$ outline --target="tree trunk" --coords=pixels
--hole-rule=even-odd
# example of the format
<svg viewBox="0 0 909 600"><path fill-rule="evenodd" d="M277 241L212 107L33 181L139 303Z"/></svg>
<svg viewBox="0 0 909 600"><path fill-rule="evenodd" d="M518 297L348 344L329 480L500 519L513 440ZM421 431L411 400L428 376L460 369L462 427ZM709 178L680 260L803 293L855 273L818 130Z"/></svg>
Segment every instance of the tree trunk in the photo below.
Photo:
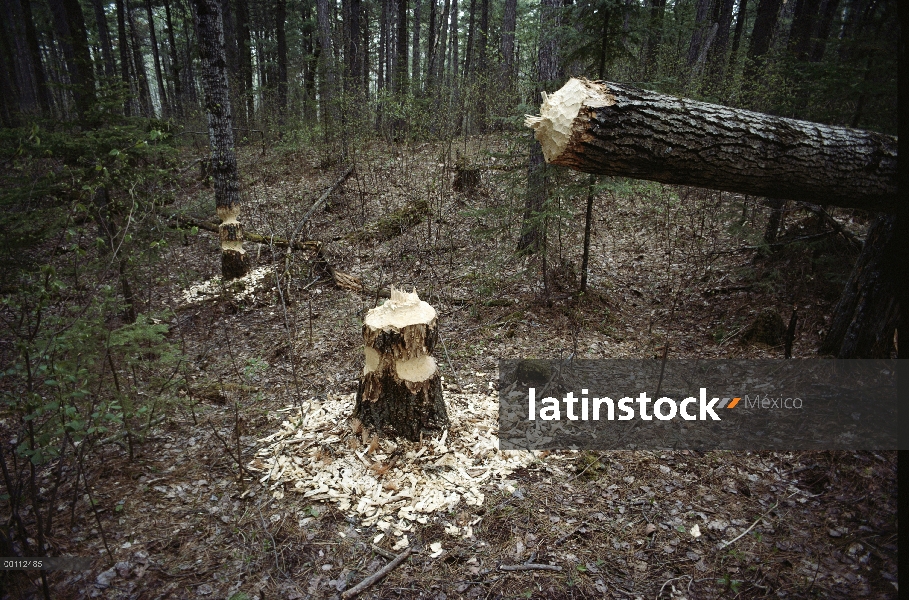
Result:
<svg viewBox="0 0 909 600"><path fill-rule="evenodd" d="M412 441L420 441L422 435L437 433L448 425L449 421L441 388L441 376L431 354L438 336L436 311L414 293L406 293L392 288L390 299L384 304L368 312L363 323L365 362L364 372L359 385L353 416L365 427L393 437L402 437Z"/></svg>
<svg viewBox="0 0 909 600"><path fill-rule="evenodd" d="M820 19L815 37L812 41L812 47L810 59L813 62L820 62L824 55L833 19L836 14L839 4L839 0L826 0L824 1Z"/></svg>
<svg viewBox="0 0 909 600"><path fill-rule="evenodd" d="M543 103L540 117L528 117L526 124L535 129L548 162L595 174L625 176L674 184L690 185L760 196L890 212L899 207L896 182L897 138L875 133L794 120L657 94L620 84L573 79Z"/></svg>
<svg viewBox="0 0 909 600"><path fill-rule="evenodd" d="M168 42L171 66L171 75L173 90L172 104L177 116L182 116L183 112L183 93L181 77L181 70L179 61L174 29L170 6L170 0L163 0L163 4L165 9L165 16L168 33Z"/></svg>
<svg viewBox="0 0 909 600"><path fill-rule="evenodd" d="M115 4L117 16L118 32L118 46L120 62L120 67L121 79L126 86L130 88L131 92L124 103L124 114L128 116L138 113L138 108L135 102L137 95L137 91L131 79L129 66L130 62L129 55L129 47L127 37L125 0L115 0Z"/></svg>
<svg viewBox="0 0 909 600"><path fill-rule="evenodd" d="M95 18L98 29L105 74L108 78L113 77L115 73L115 69L112 46L104 5L101 0L92 0L92 6L95 14Z"/></svg>
<svg viewBox="0 0 909 600"><path fill-rule="evenodd" d="M440 29L438 47L436 53L436 69L434 73L434 80L436 84L440 85L444 82L445 66L448 48L448 34L449 16L451 4L451 0L444 0L443 11L442 17L439 25Z"/></svg>
<svg viewBox="0 0 909 600"><path fill-rule="evenodd" d="M285 29L286 13L286 0L276 0L276 12L275 17L277 45L278 95L278 117L279 123L283 124L287 110L288 94L288 66L286 33Z"/></svg>
<svg viewBox="0 0 909 600"><path fill-rule="evenodd" d="M334 104L336 91L337 90L331 42L331 25L329 17L329 0L317 0L317 19L319 35L319 66L321 87L320 94L320 111L326 136L330 136L330 131L335 121L336 108Z"/></svg>
<svg viewBox="0 0 909 600"><path fill-rule="evenodd" d="M695 65L703 47L705 38L712 25L711 19L714 0L697 0L694 29L692 33L688 48L686 65L689 69Z"/></svg>
<svg viewBox="0 0 909 600"><path fill-rule="evenodd" d="M729 79L733 75L735 70L731 68L734 64L737 58L739 48L742 34L747 14L747 4L748 0L739 0L739 4L737 13L732 45L729 57L729 64L730 68L728 69Z"/></svg>
<svg viewBox="0 0 909 600"><path fill-rule="evenodd" d="M763 71L763 58L768 52L783 0L759 0L757 14L748 49L748 57L743 74L743 87L748 95L757 89L757 79Z"/></svg>
<svg viewBox="0 0 909 600"><path fill-rule="evenodd" d="M145 61L142 52L134 17L129 4L129 0L124 0L129 29L129 33L132 44L132 69L137 85L137 93L140 99L142 116L153 117L154 113L145 65Z"/></svg>
<svg viewBox="0 0 909 600"><path fill-rule="evenodd" d="M803 61L808 59L811 51L812 40L815 28L815 21L820 10L820 0L796 0L788 44L788 50L796 60Z"/></svg>
<svg viewBox="0 0 909 600"><path fill-rule="evenodd" d="M515 59L515 39L517 8L517 0L505 0L504 5L504 11L501 29L500 51L502 63L503 83L510 90L515 73L514 69Z"/></svg>
<svg viewBox="0 0 909 600"><path fill-rule="evenodd" d="M448 62L448 68L446 81L451 89L452 96L456 101L458 93L458 71L460 67L459 56L459 30L458 21L459 15L458 4L458 0L451 0L451 12L450 16L451 20L450 30L448 36L448 43L451 55Z"/></svg>
<svg viewBox="0 0 909 600"><path fill-rule="evenodd" d="M84 118L95 101L94 71L88 44L87 33L84 17L78 0L50 0L49 3L59 43L62 47L67 66L76 112L80 118Z"/></svg>
<svg viewBox="0 0 909 600"><path fill-rule="evenodd" d="M863 248L843 293L834 311L833 320L820 349L821 354L832 354L841 359L854 358L889 358L893 345L894 333L899 317L899 305L893 283L904 276L905 265L897 263L902 257L892 248L898 243L893 236L897 217L880 213L869 229Z"/></svg>
<svg viewBox="0 0 909 600"><path fill-rule="evenodd" d="M734 0L716 0L714 18L717 25L716 35L708 52L708 80L715 89L723 82L727 62L726 57L734 7Z"/></svg>
<svg viewBox="0 0 909 600"><path fill-rule="evenodd" d="M222 252L222 278L228 280L244 276L248 271L248 259L243 246L243 229L238 220L240 210L239 177L235 154L221 8L217 0L193 0L196 14L196 26L203 69L203 79L209 123L212 171L215 184L215 198L218 215L221 221L219 234Z"/></svg>
<svg viewBox="0 0 909 600"><path fill-rule="evenodd" d="M430 9L427 32L427 49L426 53L427 57L425 75L424 80L427 93L431 91L436 58L436 44L437 0L429 0L429 5Z"/></svg>
<svg viewBox="0 0 909 600"><path fill-rule="evenodd" d="M462 78L463 81L468 81L474 67L473 63L475 52L475 37L476 21L475 17L476 9L476 0L470 0L469 16L465 55L465 60Z"/></svg>
<svg viewBox="0 0 909 600"><path fill-rule="evenodd" d="M240 89L242 100L241 108L239 112L241 121L245 126L250 127L255 118L255 101L253 93L253 74L249 8L247 0L237 0L236 5L237 36L239 69Z"/></svg>
<svg viewBox="0 0 909 600"><path fill-rule="evenodd" d="M379 19L379 34L377 54L377 90L381 92L386 86L385 57L387 49L388 7L389 0L381 0L381 7Z"/></svg>
<svg viewBox="0 0 909 600"><path fill-rule="evenodd" d="M412 40L411 67L411 85L415 94L419 94L421 87L420 83L421 69L420 35L421 27L421 12L422 0L415 0L414 6Z"/></svg>
<svg viewBox="0 0 909 600"><path fill-rule="evenodd" d="M644 75L645 79L651 79L655 73L657 56L657 52L662 42L663 30L663 19L665 10L666 0L651 0L648 37L644 63ZM610 6L604 3L600 9L608 15ZM603 18L608 21L608 16Z"/></svg>
<svg viewBox="0 0 909 600"><path fill-rule="evenodd" d="M150 39L150 44L152 48L154 66L159 95L159 99L161 106L161 113L162 117L167 117L170 113L170 109L168 101L161 67L159 51L155 29L153 12L151 4L151 0L145 0L145 6L147 14Z"/></svg>
<svg viewBox="0 0 909 600"><path fill-rule="evenodd" d="M47 78L43 64L35 23L32 13L30 2L21 0L21 4L26 38L31 65L39 99L42 109L46 115L50 115L53 106L52 97L47 85Z"/></svg>
<svg viewBox="0 0 909 600"><path fill-rule="evenodd" d="M395 70L395 92L404 95L408 89L408 43L407 30L408 0L398 0Z"/></svg>
<svg viewBox="0 0 909 600"><path fill-rule="evenodd" d="M523 253L533 253L543 248L545 222L541 216L547 196L544 155L544 149L538 141L532 141L528 163L528 174L525 207L519 241L516 250ZM537 92L544 95L543 87L561 78L558 38L558 31L562 23L561 9L563 0L541 0L540 15L541 37L537 60L537 79L540 83Z"/></svg>

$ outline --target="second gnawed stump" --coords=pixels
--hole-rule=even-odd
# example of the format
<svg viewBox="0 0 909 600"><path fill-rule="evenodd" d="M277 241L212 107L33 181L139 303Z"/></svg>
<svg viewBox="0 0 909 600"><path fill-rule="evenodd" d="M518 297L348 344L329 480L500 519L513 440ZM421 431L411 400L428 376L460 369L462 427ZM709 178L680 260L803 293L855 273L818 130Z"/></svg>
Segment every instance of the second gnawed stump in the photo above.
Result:
<svg viewBox="0 0 909 600"><path fill-rule="evenodd" d="M449 424L442 393L440 373L431 354L438 336L436 311L427 303L420 300L416 292L408 293L392 288L389 300L368 312L363 323L365 362L364 372L359 385L353 416L365 427L391 437L401 437L418 442L422 434L437 433Z"/></svg>

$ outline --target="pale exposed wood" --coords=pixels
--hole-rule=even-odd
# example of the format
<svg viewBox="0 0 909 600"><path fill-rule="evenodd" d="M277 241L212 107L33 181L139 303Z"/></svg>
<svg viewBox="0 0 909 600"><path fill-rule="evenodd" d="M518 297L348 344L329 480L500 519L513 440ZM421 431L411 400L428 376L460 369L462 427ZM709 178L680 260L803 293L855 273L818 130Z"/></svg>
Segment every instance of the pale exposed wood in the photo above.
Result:
<svg viewBox="0 0 909 600"><path fill-rule="evenodd" d="M544 102L540 117L528 117L526 124L535 129L548 162L595 174L624 176L673 184L691 185L753 195L888 212L898 209L896 176L897 138L877 133L789 119L659 94L622 84L573 79ZM578 103L579 92L585 95Z"/></svg>

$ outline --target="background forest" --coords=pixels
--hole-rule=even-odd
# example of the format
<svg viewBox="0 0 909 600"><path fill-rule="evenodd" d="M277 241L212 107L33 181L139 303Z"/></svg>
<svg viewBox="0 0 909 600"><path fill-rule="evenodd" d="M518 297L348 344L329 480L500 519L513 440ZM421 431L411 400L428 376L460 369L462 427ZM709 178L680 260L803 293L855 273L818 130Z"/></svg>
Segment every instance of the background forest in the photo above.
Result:
<svg viewBox="0 0 909 600"><path fill-rule="evenodd" d="M497 361L506 358L763 358L845 356L833 316L876 215L861 211L613 177L594 177L547 165L523 118L572 76L615 81L658 92L781 116L897 135L897 22L894 0L115 0L0 0L0 556L92 556L92 571L1 572L0 593L4 598L334 597L376 570L400 543L320 495L293 495L262 481L262 458L285 419L350 397L362 370L362 318L394 285L414 288L439 311L443 348L435 351L450 404L495 394ZM670 451L622 453L553 453L487 482L485 502L408 524L414 556L369 592L379 597L878 597L896 597L896 453L743 453ZM207 98L200 15L217 15L216 37L223 45L249 275L238 282L222 281L214 195L224 193L212 160L208 111L226 108ZM898 306L891 303L879 316L887 343L875 355L890 357ZM312 464L341 460L338 439L325 438ZM560 565L563 570L500 572L497 565L526 562ZM705 542L734 538L752 525L733 548ZM688 534L696 520L705 537Z"/></svg>

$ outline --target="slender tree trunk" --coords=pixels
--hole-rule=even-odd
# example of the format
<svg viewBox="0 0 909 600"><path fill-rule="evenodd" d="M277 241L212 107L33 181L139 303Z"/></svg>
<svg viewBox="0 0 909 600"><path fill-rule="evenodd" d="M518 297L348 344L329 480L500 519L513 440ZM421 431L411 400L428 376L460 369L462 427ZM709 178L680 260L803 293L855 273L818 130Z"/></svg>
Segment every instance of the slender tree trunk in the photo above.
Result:
<svg viewBox="0 0 909 600"><path fill-rule="evenodd" d="M173 90L172 104L177 116L183 116L183 95L180 63L178 57L178 51L175 39L175 35L172 17L170 7L170 0L163 0L168 37L168 42L171 66L171 75Z"/></svg>
<svg viewBox="0 0 909 600"><path fill-rule="evenodd" d="M249 266L247 256L243 247L243 229L238 219L240 211L239 177L234 147L226 56L221 8L217 0L193 0L196 16L196 25L203 68L203 78L209 124L211 148L211 165L215 186L215 198L218 216L221 220L219 231L222 253L222 276L226 281L247 275Z"/></svg>
<svg viewBox="0 0 909 600"><path fill-rule="evenodd" d="M361 4L360 0L345 0L345 41L346 45L345 50L349 87L353 88L359 85L362 78L362 71L363 59L361 50L362 38L360 22ZM356 90L350 89L351 94Z"/></svg>
<svg viewBox="0 0 909 600"><path fill-rule="evenodd" d="M734 72L733 66L736 60L745 23L747 14L747 4L748 0L739 0L739 4L734 32L732 45L729 58L729 63L730 67L727 72L731 76Z"/></svg>
<svg viewBox="0 0 909 600"><path fill-rule="evenodd" d="M385 57L387 49L388 7L389 0L381 0L381 6L379 30L379 40L377 52L377 86L379 91L383 90L386 86L386 82Z"/></svg>
<svg viewBox="0 0 909 600"><path fill-rule="evenodd" d="M135 102L137 95L137 90L130 76L130 69L129 46L127 37L125 0L115 0L118 28L118 47L119 53L121 78L123 82L131 91L124 104L124 113L128 116L138 113L138 107Z"/></svg>
<svg viewBox="0 0 909 600"><path fill-rule="evenodd" d="M763 71L764 57L769 50L773 34L782 4L782 0L759 0L756 19L750 40L747 58L743 75L743 90L747 96L752 95L757 88L758 80ZM748 98L748 100L753 102L753 98Z"/></svg>
<svg viewBox="0 0 909 600"><path fill-rule="evenodd" d="M427 34L426 56L427 56L424 80L427 93L431 92L433 85L433 76L435 71L437 35L436 37L437 5L437 0L429 0L429 16Z"/></svg>
<svg viewBox="0 0 909 600"><path fill-rule="evenodd" d="M95 87L93 66L89 50L86 27L83 14L78 0L48 0L51 10L59 42L63 50L77 114L81 118L86 116L95 99Z"/></svg>
<svg viewBox="0 0 909 600"><path fill-rule="evenodd" d="M129 0L124 0L128 20L129 32L132 44L132 69L137 85L137 89L140 100L142 115L149 117L153 117L154 113L145 65L145 60L141 48L134 16L132 10L129 5Z"/></svg>
<svg viewBox="0 0 909 600"><path fill-rule="evenodd" d="M153 12L151 4L151 0L145 0L145 6L148 19L148 25L154 64L155 68L156 82L158 87L159 99L161 106L161 113L164 118L170 115L170 109L166 92L166 88L162 74L159 51L155 29Z"/></svg>
<svg viewBox="0 0 909 600"><path fill-rule="evenodd" d="M662 42L663 36L663 19L665 11L666 0L651 0L649 22L650 28L648 36L648 41L645 55L644 74L645 79L651 79L656 72L657 52ZM607 14L604 18L608 21L609 5L605 1L600 10Z"/></svg>
<svg viewBox="0 0 909 600"><path fill-rule="evenodd" d="M459 17L458 0L451 0L451 12L450 16L451 22L451 27L449 33L449 45L451 56L448 65L448 80L449 86L452 91L453 97L456 103L459 93L459 80L458 75L460 67L459 50L459 34L458 21Z"/></svg>
<svg viewBox="0 0 909 600"><path fill-rule="evenodd" d="M708 52L708 69L707 73L709 82L715 89L723 82L727 60L727 53L735 0L716 0L714 18L717 28L715 36Z"/></svg>
<svg viewBox="0 0 909 600"><path fill-rule="evenodd" d="M422 0L414 0L414 6L412 34L411 75L411 83L414 94L419 94L421 90L420 75L421 77L421 49L420 45L421 17L421 12Z"/></svg>
<svg viewBox="0 0 909 600"><path fill-rule="evenodd" d="M542 249L545 233L545 220L542 215L547 197L547 178L542 145L535 139L531 144L528 166L528 179L526 195L525 208L517 251L524 253L533 253ZM537 96L562 77L560 55L558 41L558 31L562 24L562 14L563 0L540 0L540 40L537 60L536 77L538 83Z"/></svg>
<svg viewBox="0 0 909 600"><path fill-rule="evenodd" d="M237 35L240 89L242 96L241 108L239 112L241 122L246 126L250 127L255 118L255 100L253 92L253 73L252 52L249 8L247 0L236 0Z"/></svg>
<svg viewBox="0 0 909 600"><path fill-rule="evenodd" d="M476 18L476 0L470 0L469 17L467 39L466 43L465 58L462 80L466 82L470 80L474 68L475 42Z"/></svg>
<svg viewBox="0 0 909 600"><path fill-rule="evenodd" d="M115 76L115 67L111 40L104 5L102 0L92 0L92 4L99 35L105 75L109 78Z"/></svg>
<svg viewBox="0 0 909 600"><path fill-rule="evenodd" d="M278 91L278 117L279 123L283 124L287 112L288 92L288 68L287 45L285 28L286 14L286 0L276 0L276 12L275 19L276 27L277 49Z"/></svg>
<svg viewBox="0 0 909 600"><path fill-rule="evenodd" d="M442 18L439 25L440 29L438 47L436 55L437 70L435 76L435 81L440 85L445 82L445 67L448 54L448 35L450 14L451 0L444 0L443 11Z"/></svg>
<svg viewBox="0 0 909 600"><path fill-rule="evenodd" d="M512 78L514 77L515 52L515 36L517 12L517 0L505 0L503 18L501 30L500 50L502 62L502 71L504 76L507 80L510 88Z"/></svg>
<svg viewBox="0 0 909 600"><path fill-rule="evenodd" d="M53 99L47 84L47 76L43 65L36 27L29 1L21 0L20 4L22 9L23 21L27 46L34 79L41 108L46 115L50 115L53 107Z"/></svg>
<svg viewBox="0 0 909 600"><path fill-rule="evenodd" d="M820 62L824 55L833 20L839 6L839 0L825 0L823 6L820 20L818 24L817 33L813 42L810 59L813 62Z"/></svg>
<svg viewBox="0 0 909 600"><path fill-rule="evenodd" d="M7 92L0 95L0 122L6 127L13 127L19 124L19 117L23 107L22 94L20 87L16 80L17 70L14 64L14 52L9 42L12 38L18 41L18 37L12 30L13 20L8 2L0 0L0 86ZM18 74L22 75L21 60Z"/></svg>
<svg viewBox="0 0 909 600"><path fill-rule="evenodd" d="M633 177L674 184L690 185L772 198L789 199L878 211L892 211L901 205L896 190L897 138L876 133L811 123L663 95L621 84L573 79L544 103L540 117L527 118L527 125L535 128L548 162L590 173Z"/></svg>
<svg viewBox="0 0 909 600"><path fill-rule="evenodd" d="M408 0L398 0L397 21L395 79L395 91L400 94L404 94L408 88L408 66L407 62L408 54L407 19L408 13Z"/></svg>
<svg viewBox="0 0 909 600"><path fill-rule="evenodd" d="M320 93L320 111L323 121L323 126L326 136L331 137L330 131L336 122L336 102L337 83L334 65L331 38L331 24L329 18L329 0L317 0L317 16L319 35L319 49L320 79L322 86Z"/></svg>

